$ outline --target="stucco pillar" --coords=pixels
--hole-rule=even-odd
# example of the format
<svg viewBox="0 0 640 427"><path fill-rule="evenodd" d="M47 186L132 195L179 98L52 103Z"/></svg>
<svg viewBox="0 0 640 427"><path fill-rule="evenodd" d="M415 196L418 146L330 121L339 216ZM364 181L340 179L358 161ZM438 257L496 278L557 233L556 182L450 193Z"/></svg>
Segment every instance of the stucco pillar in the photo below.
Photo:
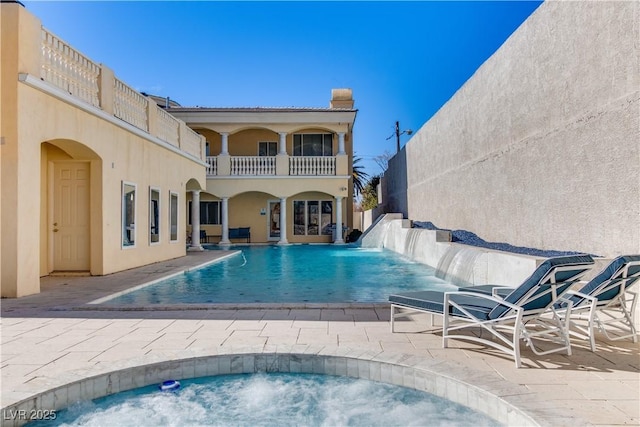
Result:
<svg viewBox="0 0 640 427"><path fill-rule="evenodd" d="M221 239L219 243L221 245L230 244L229 237L228 211L228 203L229 197L222 197L221 200L222 204L221 207L222 213L221 211L222 219L222 234Z"/></svg>
<svg viewBox="0 0 640 427"><path fill-rule="evenodd" d="M279 148L278 152L276 156L276 175L289 175L289 156L286 150L286 132L279 132Z"/></svg>
<svg viewBox="0 0 640 427"><path fill-rule="evenodd" d="M336 224L335 222L336 230L336 237L333 244L344 244L342 229L343 226L342 221L342 201L343 197L339 196L335 197L336 205Z"/></svg>
<svg viewBox="0 0 640 427"><path fill-rule="evenodd" d="M285 132L279 132L279 149L278 154L287 154L286 147L286 137L287 133Z"/></svg>
<svg viewBox="0 0 640 427"><path fill-rule="evenodd" d="M229 133L227 132L222 132L220 133L221 137L221 155L227 155L229 154L228 147L228 137Z"/></svg>
<svg viewBox="0 0 640 427"><path fill-rule="evenodd" d="M150 135L158 137L158 106L152 99L147 97L147 106L146 110L147 116L147 130Z"/></svg>
<svg viewBox="0 0 640 427"><path fill-rule="evenodd" d="M21 103L27 104L29 97L22 92L23 86L18 80L21 72L39 78L41 74L42 44L42 23L19 3L1 3L0 8L0 26L2 42L0 68L2 95L0 149L0 197L2 208L0 219L0 292L3 297L18 297L40 292L41 238L39 225L42 220L40 209L41 181L41 140L32 140L32 134L22 135L19 130L27 130L29 119L24 107L18 108Z"/></svg>
<svg viewBox="0 0 640 427"><path fill-rule="evenodd" d="M335 174L339 176L349 177L349 156L345 154L339 154L335 156L336 162L335 170Z"/></svg>
<svg viewBox="0 0 640 427"><path fill-rule="evenodd" d="M231 171L231 165L230 158L228 150L228 132L221 132L221 151L218 156L217 163L217 175L222 176L226 176L230 175Z"/></svg>
<svg viewBox="0 0 640 427"><path fill-rule="evenodd" d="M286 206L286 198L280 198L280 239L277 244L288 244L287 235L287 229Z"/></svg>
<svg viewBox="0 0 640 427"><path fill-rule="evenodd" d="M192 227L191 238L191 244L188 251L202 251L203 249L200 243L200 190L192 190L191 222Z"/></svg>
<svg viewBox="0 0 640 427"><path fill-rule="evenodd" d="M106 113L113 115L114 111L114 78L115 80L114 72L102 63L100 66L100 72L98 80L100 105L101 109Z"/></svg>
<svg viewBox="0 0 640 427"><path fill-rule="evenodd" d="M342 155L345 154L345 133L343 132L339 132L338 135L338 154Z"/></svg>

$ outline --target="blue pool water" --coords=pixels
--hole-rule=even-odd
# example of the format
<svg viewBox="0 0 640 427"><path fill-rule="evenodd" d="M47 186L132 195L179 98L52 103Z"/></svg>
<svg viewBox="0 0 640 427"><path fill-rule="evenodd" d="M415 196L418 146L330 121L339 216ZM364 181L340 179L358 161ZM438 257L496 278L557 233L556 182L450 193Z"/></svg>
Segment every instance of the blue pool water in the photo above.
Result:
<svg viewBox="0 0 640 427"><path fill-rule="evenodd" d="M279 246L267 246L235 247L234 250L241 249L242 253L204 268L181 275L109 300L105 304L136 305L188 303L193 304L222 303L372 303L387 302L389 294L406 291L431 289L436 290L455 290L454 286L436 277L434 269L424 264L413 262L391 251L330 245L301 245Z"/></svg>
<svg viewBox="0 0 640 427"><path fill-rule="evenodd" d="M304 426L498 426L497 422L465 407L427 393L407 388L353 378L308 374L241 374L201 378L181 382L181 388L174 392L160 392L157 386L151 386L77 404L59 412L55 421L46 421L31 424L35 426L70 425L79 426Z"/></svg>

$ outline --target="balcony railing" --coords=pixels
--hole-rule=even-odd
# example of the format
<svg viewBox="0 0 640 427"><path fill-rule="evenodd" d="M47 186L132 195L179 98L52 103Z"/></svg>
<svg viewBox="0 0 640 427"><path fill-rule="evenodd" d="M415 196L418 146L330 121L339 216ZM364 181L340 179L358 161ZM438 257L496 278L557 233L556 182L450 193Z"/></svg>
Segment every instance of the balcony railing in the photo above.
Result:
<svg viewBox="0 0 640 427"><path fill-rule="evenodd" d="M247 177L256 176L335 176L339 170L342 175L347 174L346 157L339 169L337 165L337 157L297 156L237 156L222 155L218 156L207 156L207 176L243 176Z"/></svg>
<svg viewBox="0 0 640 427"><path fill-rule="evenodd" d="M107 68L90 60L46 29L41 27L40 66L40 78L73 96L116 117L157 138L199 159L204 159L203 155L205 143L204 138L158 106L153 101L113 76L112 72Z"/></svg>
<svg viewBox="0 0 640 427"><path fill-rule="evenodd" d="M207 176L214 176L218 174L217 161L217 156L207 156L206 160L207 164L207 168L206 171Z"/></svg>
<svg viewBox="0 0 640 427"><path fill-rule="evenodd" d="M307 176L312 175L312 176L321 175L335 175L335 157L305 156L294 156L289 158L289 175L303 175Z"/></svg>
<svg viewBox="0 0 640 427"><path fill-rule="evenodd" d="M179 146L179 133L180 123L178 119L173 116L162 109L158 109L157 113L158 123L158 137L163 140L175 146Z"/></svg>
<svg viewBox="0 0 640 427"><path fill-rule="evenodd" d="M231 158L231 175L256 175L260 176L269 175L276 175L276 156L235 156Z"/></svg>
<svg viewBox="0 0 640 427"><path fill-rule="evenodd" d="M93 62L51 33L42 27L41 53L42 57L41 78L94 106L99 106L99 89L98 80L100 72L100 66Z"/></svg>
<svg viewBox="0 0 640 427"><path fill-rule="evenodd" d="M114 77L114 116L115 116L133 125L142 130L149 131L147 116L147 112L149 100L144 96L118 79Z"/></svg>

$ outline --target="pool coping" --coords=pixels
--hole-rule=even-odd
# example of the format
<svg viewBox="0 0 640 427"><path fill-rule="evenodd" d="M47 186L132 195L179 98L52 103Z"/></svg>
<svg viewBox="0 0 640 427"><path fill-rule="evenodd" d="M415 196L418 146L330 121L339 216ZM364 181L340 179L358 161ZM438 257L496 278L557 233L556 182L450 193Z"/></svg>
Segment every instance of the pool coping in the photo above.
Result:
<svg viewBox="0 0 640 427"><path fill-rule="evenodd" d="M376 352L361 350L307 346L302 349L284 348L273 351L253 347L239 348L228 351L217 349L175 353L170 352L134 358L113 363L108 367L78 369L57 377L43 377L38 381L24 385L24 392L31 395L2 409L2 426L11 427L24 425L27 421L14 414L37 414L60 410L74 403L163 382L170 379L181 380L217 375L251 373L305 373L344 376L382 382L427 392L473 409L505 425L534 426L569 425L590 425L572 415L569 419L563 411L540 404L536 394L522 385L508 383L496 372L481 372L440 360L430 360L414 355L384 351Z"/></svg>
<svg viewBox="0 0 640 427"><path fill-rule="evenodd" d="M180 271L175 272L159 278L155 279L109 295L87 302L86 305L95 305L104 303L118 297L150 286L162 281L166 280L194 271L204 268L238 255L243 252L240 250L233 250L235 251L230 251L230 253L194 266L188 267Z"/></svg>

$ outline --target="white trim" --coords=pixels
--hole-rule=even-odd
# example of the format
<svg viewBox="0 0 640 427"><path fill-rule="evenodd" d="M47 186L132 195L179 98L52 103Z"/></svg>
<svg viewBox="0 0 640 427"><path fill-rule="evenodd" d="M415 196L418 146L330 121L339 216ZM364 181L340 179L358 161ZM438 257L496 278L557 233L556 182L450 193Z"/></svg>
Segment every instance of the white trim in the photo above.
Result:
<svg viewBox="0 0 640 427"><path fill-rule="evenodd" d="M55 265L55 256L54 251L55 247L54 242L54 237L53 226L55 213L54 209L55 197L55 173L54 169L55 165L54 161L48 159L47 172L48 185L47 192L47 225L48 247L47 269L47 273L54 271Z"/></svg>
<svg viewBox="0 0 640 427"><path fill-rule="evenodd" d="M79 109L109 122L114 125L132 133L179 155L195 162L202 166L207 167L206 161L198 158L152 135L147 132L132 125L80 99L73 96L59 88L47 82L26 73L19 73L18 80L32 87L48 94Z"/></svg>
<svg viewBox="0 0 640 427"><path fill-rule="evenodd" d="M169 202L168 206L169 212L168 224L169 236L169 243L178 243L180 240L179 229L180 219L179 214L180 210L179 205L179 193L174 191L169 190ZM171 222L172 206L171 199L172 195L176 195L176 239L172 241L171 234L171 229L172 225Z"/></svg>
<svg viewBox="0 0 640 427"><path fill-rule="evenodd" d="M152 246L158 245L162 243L162 231L161 233L162 225L162 214L161 189L158 187L149 186L149 197L148 201L149 217L148 229L149 235L149 245ZM158 238L158 242L153 242L151 239L151 218L152 214L151 210L152 192L155 191L158 193L158 216L156 225Z"/></svg>
<svg viewBox="0 0 640 427"><path fill-rule="evenodd" d="M121 205L121 249L131 249L136 248L137 242L137 227L138 229L137 220L137 184L130 182L122 180L121 183L121 199L120 197ZM124 196L125 198L125 186L131 186L134 188L133 193L133 229L128 230L133 236L133 244L129 245L124 245L124 240L126 228L125 222L126 218L125 217L126 213L125 206L126 206Z"/></svg>

